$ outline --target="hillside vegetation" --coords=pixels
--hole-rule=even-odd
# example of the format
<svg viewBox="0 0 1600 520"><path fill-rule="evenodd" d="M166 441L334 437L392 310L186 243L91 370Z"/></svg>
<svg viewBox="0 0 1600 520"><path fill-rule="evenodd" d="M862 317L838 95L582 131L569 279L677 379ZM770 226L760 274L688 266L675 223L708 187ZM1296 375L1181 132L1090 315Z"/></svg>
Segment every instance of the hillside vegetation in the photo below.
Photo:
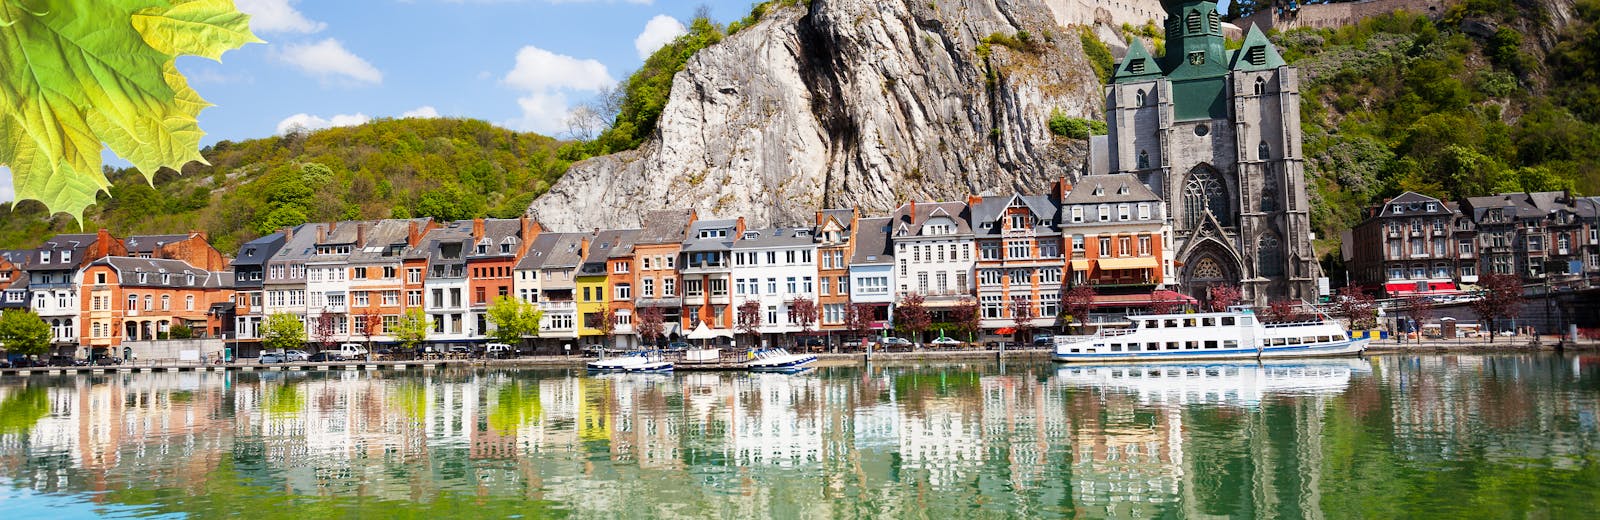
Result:
<svg viewBox="0 0 1600 520"><path fill-rule="evenodd" d="M1304 150L1308 176L1315 180L1313 223L1323 241L1320 251L1336 257L1338 233L1359 223L1363 207L1409 190L1451 201L1500 192L1570 189L1583 194L1600 192L1600 86L1600 38L1596 37L1600 0L1579 0L1577 10L1579 20L1559 32L1550 27L1549 14L1537 3L1502 0L1474 0L1458 5L1438 20L1403 12L1335 30L1297 30L1274 36L1287 59L1302 70ZM1532 41L1543 36L1556 43L1546 50Z"/></svg>
<svg viewBox="0 0 1600 520"><path fill-rule="evenodd" d="M181 175L169 170L159 173L152 187L133 169L111 169L107 174L114 184L109 198L103 193L86 214L83 229L107 228L117 235L205 231L226 255L240 244L278 228L316 221L430 216L441 220L484 216L513 217L521 214L533 198L549 189L570 163L555 156L559 143L549 137L501 129L483 121L456 119L381 119L363 125L236 142L222 141L201 151L211 165L190 164ZM0 204L0 248L34 247L45 236L79 230L78 224L65 214L49 216L42 205L30 202Z"/></svg>

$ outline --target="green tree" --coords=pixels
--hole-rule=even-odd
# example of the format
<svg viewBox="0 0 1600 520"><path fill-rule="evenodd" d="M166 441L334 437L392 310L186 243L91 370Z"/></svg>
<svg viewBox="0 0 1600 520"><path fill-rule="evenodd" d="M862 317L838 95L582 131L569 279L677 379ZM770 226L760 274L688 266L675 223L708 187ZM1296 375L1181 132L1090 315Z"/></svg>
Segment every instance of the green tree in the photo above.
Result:
<svg viewBox="0 0 1600 520"><path fill-rule="evenodd" d="M416 347L427 339L428 334L432 327L432 321L422 309L414 308L406 311L400 318L391 334L400 344L402 350L413 351Z"/></svg>
<svg viewBox="0 0 1600 520"><path fill-rule="evenodd" d="M166 336L170 339L190 339L194 337L194 332L192 328L182 323L174 323L169 328Z"/></svg>
<svg viewBox="0 0 1600 520"><path fill-rule="evenodd" d="M30 310L9 309L0 314L0 345L9 353L13 354L35 356L44 354L48 350L50 339L50 327L37 314Z"/></svg>
<svg viewBox="0 0 1600 520"><path fill-rule="evenodd" d="M536 336L539 332L543 311L535 304L508 296L500 296L490 305L486 313L488 321L494 324L495 328L490 334L500 342L513 345L521 344L526 336Z"/></svg>
<svg viewBox="0 0 1600 520"><path fill-rule="evenodd" d="M297 315L286 313L276 313L269 316L264 324L263 345L268 350L281 350L302 348L306 341L306 331L303 323Z"/></svg>

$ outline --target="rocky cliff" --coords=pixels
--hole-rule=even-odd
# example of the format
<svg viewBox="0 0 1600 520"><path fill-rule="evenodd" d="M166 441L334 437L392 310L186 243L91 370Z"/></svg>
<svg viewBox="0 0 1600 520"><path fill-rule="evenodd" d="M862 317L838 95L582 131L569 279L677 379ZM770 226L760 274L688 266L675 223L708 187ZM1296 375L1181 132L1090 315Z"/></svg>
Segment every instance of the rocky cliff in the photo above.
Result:
<svg viewBox="0 0 1600 520"><path fill-rule="evenodd" d="M1098 82L1074 32L1059 26L1042 0L812 0L808 6L772 10L759 22L696 54L676 77L655 135L638 149L579 162L527 210L548 228L567 230L636 225L649 208L694 207L704 215L745 216L750 226L806 222L818 208L858 206L867 214L886 212L906 199L958 199L983 191L1043 191L1053 179L1079 170L1086 144L1051 136L1046 125L1053 109L1070 116L1097 118L1102 105Z"/></svg>

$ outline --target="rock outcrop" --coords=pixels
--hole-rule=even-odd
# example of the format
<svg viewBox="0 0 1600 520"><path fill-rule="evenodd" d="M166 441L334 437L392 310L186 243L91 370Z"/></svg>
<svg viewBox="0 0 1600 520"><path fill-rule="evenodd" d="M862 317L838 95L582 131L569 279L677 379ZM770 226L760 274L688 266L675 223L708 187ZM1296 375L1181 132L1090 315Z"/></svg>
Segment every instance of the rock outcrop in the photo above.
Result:
<svg viewBox="0 0 1600 520"><path fill-rule="evenodd" d="M1044 0L812 0L808 6L770 10L763 20L696 54L676 77L655 135L638 149L579 162L546 194L535 200L527 211L550 229L573 230L636 225L649 209L693 207L703 215L744 216L750 226L807 222L818 208L857 206L867 214L884 213L909 198L959 200L974 192L1019 190L1042 193L1055 178L1076 173L1082 165L1087 143L1051 136L1047 122L1055 109L1069 116L1097 118L1103 104L1100 88L1075 31L1058 26ZM993 34L1005 37L987 45L982 41Z"/></svg>

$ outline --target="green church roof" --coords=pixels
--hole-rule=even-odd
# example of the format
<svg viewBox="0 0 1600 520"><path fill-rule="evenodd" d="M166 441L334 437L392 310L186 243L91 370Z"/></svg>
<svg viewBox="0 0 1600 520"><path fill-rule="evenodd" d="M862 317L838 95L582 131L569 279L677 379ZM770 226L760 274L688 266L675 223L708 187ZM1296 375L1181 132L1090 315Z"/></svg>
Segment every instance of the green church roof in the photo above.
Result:
<svg viewBox="0 0 1600 520"><path fill-rule="evenodd" d="M1258 71L1275 69L1286 65L1286 61L1281 56L1275 47L1257 25L1252 25L1239 50L1234 53L1230 69L1240 71Z"/></svg>
<svg viewBox="0 0 1600 520"><path fill-rule="evenodd" d="M1145 48L1142 40L1135 38L1128 52L1112 76L1112 83L1122 83L1154 80L1161 75L1162 71L1157 60L1155 60Z"/></svg>

